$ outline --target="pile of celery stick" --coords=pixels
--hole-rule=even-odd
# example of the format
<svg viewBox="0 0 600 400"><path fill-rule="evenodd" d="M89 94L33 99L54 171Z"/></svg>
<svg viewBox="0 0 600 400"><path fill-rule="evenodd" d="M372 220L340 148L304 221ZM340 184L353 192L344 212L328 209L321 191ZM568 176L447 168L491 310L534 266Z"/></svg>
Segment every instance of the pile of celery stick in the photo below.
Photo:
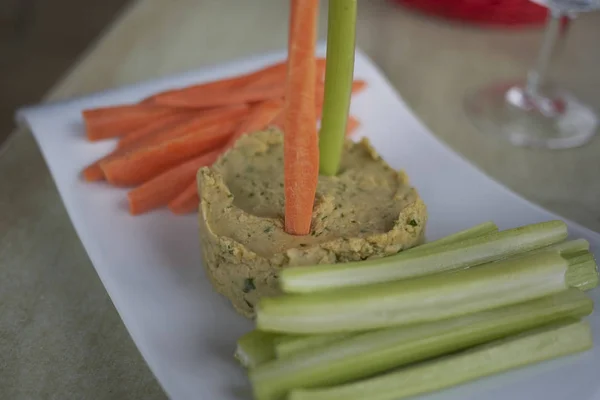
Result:
<svg viewBox="0 0 600 400"><path fill-rule="evenodd" d="M592 347L592 337L588 323L580 320L592 312L594 302L583 292L598 286L597 266L586 239L567 240L567 225L561 221L549 221L501 231L494 223L488 222L388 257L340 264L291 267L283 269L279 277L283 295L261 299L256 310L256 329L239 339L235 356L247 369L256 400L352 400L356 399L395 400L441 389L520 366L587 350Z"/></svg>

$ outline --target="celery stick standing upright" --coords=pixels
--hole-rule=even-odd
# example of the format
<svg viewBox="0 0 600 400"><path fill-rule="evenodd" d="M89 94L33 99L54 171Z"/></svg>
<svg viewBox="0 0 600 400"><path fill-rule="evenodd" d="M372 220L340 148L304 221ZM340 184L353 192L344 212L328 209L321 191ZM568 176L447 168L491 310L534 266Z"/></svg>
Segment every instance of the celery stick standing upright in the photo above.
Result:
<svg viewBox="0 0 600 400"><path fill-rule="evenodd" d="M357 0L329 0L329 6L327 40L327 59L325 79L325 89L322 122L319 136L320 166L320 173L324 175L335 176L339 169L349 110L354 67L355 39L357 4Z"/></svg>

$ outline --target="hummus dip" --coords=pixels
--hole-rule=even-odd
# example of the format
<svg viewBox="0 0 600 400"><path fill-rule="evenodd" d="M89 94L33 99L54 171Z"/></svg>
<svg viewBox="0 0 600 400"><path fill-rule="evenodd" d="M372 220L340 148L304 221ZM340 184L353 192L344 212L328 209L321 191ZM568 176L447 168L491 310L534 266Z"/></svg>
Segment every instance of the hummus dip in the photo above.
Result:
<svg viewBox="0 0 600 400"><path fill-rule="evenodd" d="M339 174L334 177L320 176L315 201L311 234L304 236L293 236L284 232L283 136L279 130L267 130L245 135L211 167L200 168L197 176L201 201L199 214L200 238L206 272L216 290L229 298L237 311L248 317L254 317L254 306L260 297L280 294L277 279L280 269L290 265L303 265L346 262L390 255L421 243L423 239L427 215L424 203L403 172L394 170L382 160L366 139L357 143L346 141Z"/></svg>

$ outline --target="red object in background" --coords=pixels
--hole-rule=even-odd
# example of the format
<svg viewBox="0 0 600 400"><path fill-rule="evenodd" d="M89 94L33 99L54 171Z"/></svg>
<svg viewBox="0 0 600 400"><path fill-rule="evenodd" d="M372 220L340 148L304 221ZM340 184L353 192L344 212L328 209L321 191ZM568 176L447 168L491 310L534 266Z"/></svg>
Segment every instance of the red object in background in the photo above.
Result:
<svg viewBox="0 0 600 400"><path fill-rule="evenodd" d="M491 25L509 27L515 27L538 26L544 25L548 14L548 9L540 5L527 0L392 0L397 3L422 12L447 18L465 21L480 25Z"/></svg>

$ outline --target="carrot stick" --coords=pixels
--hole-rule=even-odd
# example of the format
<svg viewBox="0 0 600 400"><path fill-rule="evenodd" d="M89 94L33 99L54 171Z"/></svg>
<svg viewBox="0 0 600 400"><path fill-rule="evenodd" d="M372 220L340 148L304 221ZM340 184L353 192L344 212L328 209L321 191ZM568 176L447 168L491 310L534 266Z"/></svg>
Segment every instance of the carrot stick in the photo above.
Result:
<svg viewBox="0 0 600 400"><path fill-rule="evenodd" d="M102 163L126 154L139 146L137 141L118 146L110 153L85 167L82 173L83 176L86 181L100 181L105 179L104 173L99 165ZM176 120L157 125L153 124L139 128L145 132L148 131L147 136L165 129L172 129L186 120L184 119L178 122L179 118L178 116Z"/></svg>
<svg viewBox="0 0 600 400"><path fill-rule="evenodd" d="M176 115L171 115L160 118L158 118L150 123L130 132L119 139L117 144L117 148L122 148L130 146L142 138L150 135L154 133L168 128L172 128L189 120L194 117L195 112L192 109L189 113Z"/></svg>
<svg viewBox="0 0 600 400"><path fill-rule="evenodd" d="M140 137L135 140L125 141L127 137L122 139L123 143L112 152L86 167L83 172L83 177L88 181L97 181L105 179L101 164L106 163L116 158L121 157L141 147L147 147L195 132L200 132L211 127L220 125L225 122L237 122L242 117L248 113L249 109L248 105L239 105L226 108L207 111L200 113L196 112L197 116L193 118L187 117L188 118L177 119L158 125L152 129L149 127L144 130Z"/></svg>
<svg viewBox="0 0 600 400"><path fill-rule="evenodd" d="M166 91L155 94L141 101L147 103L162 104L165 99L169 99L175 97L187 97L196 98L205 96L220 91L228 91L234 88L247 85L252 82L259 81L263 79L268 80L264 77L282 74L285 76L286 66L286 62L283 61L244 75L226 78L209 82L180 88Z"/></svg>
<svg viewBox="0 0 600 400"><path fill-rule="evenodd" d="M224 145L239 123L233 120L198 128L185 135L178 135L173 138L147 146L142 146L131 151L124 155L100 162L100 166L108 182L118 186L127 186L138 185L154 177L167 169L187 160Z"/></svg>
<svg viewBox="0 0 600 400"><path fill-rule="evenodd" d="M132 105L123 105L83 110L82 113L85 125L87 138L91 141L95 141L122 136L158 118L168 115L176 115L186 111L171 108L153 105L146 105L134 104Z"/></svg>
<svg viewBox="0 0 600 400"><path fill-rule="evenodd" d="M352 81L351 93L353 94L357 94L364 90L367 86L367 82L361 79L357 79Z"/></svg>
<svg viewBox="0 0 600 400"><path fill-rule="evenodd" d="M244 134L264 129L280 111L283 107L283 99L265 101L255 106L247 118L238 127L224 146L214 153L222 154L231 148L240 137ZM197 191L196 183L195 181L169 203L169 209L176 214L186 214L197 210L199 199Z"/></svg>
<svg viewBox="0 0 600 400"><path fill-rule="evenodd" d="M328 62L326 70L324 100L321 127L319 135L320 173L329 176L335 176L338 171L341 159L350 104L354 69L356 17L357 11L357 0L329 0L327 43L327 58Z"/></svg>
<svg viewBox="0 0 600 400"><path fill-rule="evenodd" d="M154 133L168 126L172 127L180 124L190 119L190 116L196 117L195 120L198 124L204 123L209 124L227 120L231 118L236 118L247 114L249 107L245 104L238 104L229 106L205 110L190 110L183 116L171 117L170 119L166 119L165 123L158 123L154 129L151 128L154 124L139 129L128 134L120 140L117 147L120 148L125 147L139 140L144 137L150 137L150 134Z"/></svg>
<svg viewBox="0 0 600 400"><path fill-rule="evenodd" d="M188 214L197 211L199 203L199 198L197 184L195 178L192 183L187 186L183 191L168 204L168 208L175 214L180 215Z"/></svg>
<svg viewBox="0 0 600 400"><path fill-rule="evenodd" d="M96 162L95 162L85 167L83 171L82 170L82 175L85 181L91 182L104 180L104 175L98 163Z"/></svg>
<svg viewBox="0 0 600 400"><path fill-rule="evenodd" d="M195 181L195 177L199 167L211 165L218 157L223 150L219 149L204 154L178 165L155 177L132 190L128 194L129 210L132 215L139 215L168 204L172 200L188 186L191 181Z"/></svg>
<svg viewBox="0 0 600 400"><path fill-rule="evenodd" d="M164 92L157 94L151 97L153 104L175 107L183 107L196 108L213 107L244 102L263 100L276 97L282 97L286 78L286 62L281 62L256 72L236 77ZM325 59L319 58L317 62L319 71L323 74L325 69ZM280 95L271 94L279 87ZM261 94L261 89L265 90ZM149 102L148 98L144 102Z"/></svg>
<svg viewBox="0 0 600 400"><path fill-rule="evenodd" d="M305 235L310 232L313 208L318 180L319 157L318 152L318 140L316 128L315 97L315 87L316 71L315 52L317 32L318 0L291 0L291 12L288 72L285 90L284 153L285 231L294 235Z"/></svg>
<svg viewBox="0 0 600 400"><path fill-rule="evenodd" d="M204 92L201 96L193 96L188 93L184 96L180 95L174 96L165 96L161 98L161 104L172 107L193 108L203 108L224 106L243 103L254 102L283 97L285 93L285 87L281 84L273 84L260 87L250 87L225 91L215 91L211 93Z"/></svg>
<svg viewBox="0 0 600 400"><path fill-rule="evenodd" d="M248 116L237 128L224 147L223 152L224 152L231 148L240 137L244 134L265 129L274 119L275 117L279 115L284 106L284 101L281 99L275 99L273 100L267 100L260 103L254 107Z"/></svg>
<svg viewBox="0 0 600 400"><path fill-rule="evenodd" d="M348 119L346 127L346 136L352 136L354 133L361 125L360 121L355 117L353 116L349 116Z"/></svg>
<svg viewBox="0 0 600 400"><path fill-rule="evenodd" d="M238 127L230 137L223 147L211 153L215 155L206 166L212 164L220 154L222 154L232 147L237 140L244 134L259 130L264 129L279 112L283 106L283 100L269 100L261 103L254 107L254 108L245 120ZM194 182L186 187L182 192L169 203L169 208L176 214L183 214L191 212L197 208L199 199L197 192L196 184L194 179Z"/></svg>

